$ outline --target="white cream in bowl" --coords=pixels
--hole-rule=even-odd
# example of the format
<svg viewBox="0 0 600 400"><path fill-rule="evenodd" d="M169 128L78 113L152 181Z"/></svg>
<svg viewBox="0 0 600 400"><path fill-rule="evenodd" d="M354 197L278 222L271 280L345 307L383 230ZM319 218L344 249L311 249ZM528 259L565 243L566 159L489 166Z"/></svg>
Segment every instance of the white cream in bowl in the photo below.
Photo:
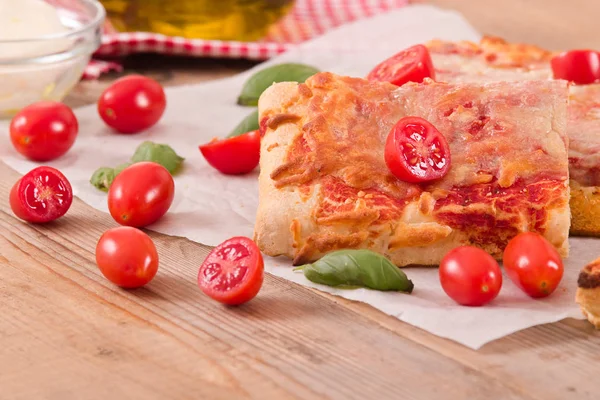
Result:
<svg viewBox="0 0 600 400"><path fill-rule="evenodd" d="M66 36L72 29L64 24L57 8L41 0L0 0L0 118L10 117L22 107L40 100L61 100L78 81L90 57L89 51L82 54L70 53L79 43L89 39L85 37ZM62 9L63 17L66 10Z"/></svg>

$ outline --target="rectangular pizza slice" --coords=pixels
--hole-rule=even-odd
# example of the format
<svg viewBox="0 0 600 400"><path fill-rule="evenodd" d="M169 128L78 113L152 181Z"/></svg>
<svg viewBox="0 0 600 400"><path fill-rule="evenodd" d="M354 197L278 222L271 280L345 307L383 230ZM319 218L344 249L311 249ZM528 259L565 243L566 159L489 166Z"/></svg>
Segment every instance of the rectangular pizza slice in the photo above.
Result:
<svg viewBox="0 0 600 400"><path fill-rule="evenodd" d="M567 254L567 240L570 221L566 125L567 83L560 81L530 81L518 83L452 84L428 82L398 86L320 72L304 84L282 83L273 85L260 97L259 110L262 132L259 186L259 203L254 237L261 250L270 256L287 255L297 264L314 261L330 251L342 248L365 248L387 255L396 265L436 265L450 249L461 245L475 245L500 258L507 242L519 232L534 231L543 234L563 255ZM421 117L433 124L445 137L451 150L451 168L442 179L426 184L407 183L390 174L384 159L385 140L398 120L407 116Z"/></svg>
<svg viewBox="0 0 600 400"><path fill-rule="evenodd" d="M570 201L572 217L571 234L600 236L600 83L580 86L572 86L570 90L570 101L568 111L567 131L569 135L569 154L571 193Z"/></svg>
<svg viewBox="0 0 600 400"><path fill-rule="evenodd" d="M426 44L430 52L435 70L436 80L444 82L472 82L517 81L544 79L552 79L552 72L550 63L553 53L532 45L509 43L499 38L484 37L480 43L432 41ZM571 234L600 236L600 157L599 153L600 149L600 84L579 86L571 86L567 130L570 142L569 152L571 187L571 209L572 215Z"/></svg>

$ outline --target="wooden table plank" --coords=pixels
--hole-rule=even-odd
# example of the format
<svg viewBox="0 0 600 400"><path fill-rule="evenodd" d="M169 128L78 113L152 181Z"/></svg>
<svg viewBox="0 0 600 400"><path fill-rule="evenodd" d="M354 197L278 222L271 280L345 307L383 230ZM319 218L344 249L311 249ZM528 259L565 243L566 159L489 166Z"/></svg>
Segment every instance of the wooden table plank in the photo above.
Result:
<svg viewBox="0 0 600 400"><path fill-rule="evenodd" d="M111 218L76 200L67 217L48 226L30 226L13 218L6 201L0 203L0 364L0 398L5 399L246 398L275 399L300 398L505 399L596 399L600 337L588 322L569 320L528 329L492 343L477 352L432 335L383 314L369 307L305 288L269 275L258 299L239 309L225 308L206 299L195 286L196 270L208 251L206 247L187 240L151 233L162 259L159 274L147 288L134 291L118 290L103 278L94 264L94 245L103 231L116 225ZM474 0L431 0L435 4L460 10L480 31L551 48L600 47L600 37L594 34L600 3L593 0L505 0L501 2ZM252 66L253 62L224 60L197 60L144 56L127 59L126 70L150 75L166 85L193 83L230 75ZM69 105L93 104L101 90L114 79L115 75L81 83L68 98ZM7 198L9 186L19 176L3 164L0 168L0 198Z"/></svg>
<svg viewBox="0 0 600 400"><path fill-rule="evenodd" d="M600 49L600 37L597 33L598 27L597 17L600 13L600 2L596 0L481 0L413 0L414 3L427 3L461 12L476 29L483 33L502 37L511 41L535 44L553 50L560 50L578 48L589 48Z"/></svg>
<svg viewBox="0 0 600 400"><path fill-rule="evenodd" d="M0 317L0 386L8 398L74 398L105 398L109 393L118 398L256 398L265 399L304 398L394 398L401 392L404 399L471 398L536 399L517 388L510 388L498 380L392 332L338 303L316 295L310 290L279 278L267 276L261 296L241 308L226 308L210 300L194 284L198 267L207 249L185 239L152 234L158 246L161 262L158 275L146 288L130 291L118 289L103 278L94 262L95 243L103 231L116 225L108 216L77 200L69 214L57 222L42 226L29 225L13 218L5 201L0 204L0 275L3 311ZM19 175L4 172L0 185L0 197L7 198L11 182Z"/></svg>

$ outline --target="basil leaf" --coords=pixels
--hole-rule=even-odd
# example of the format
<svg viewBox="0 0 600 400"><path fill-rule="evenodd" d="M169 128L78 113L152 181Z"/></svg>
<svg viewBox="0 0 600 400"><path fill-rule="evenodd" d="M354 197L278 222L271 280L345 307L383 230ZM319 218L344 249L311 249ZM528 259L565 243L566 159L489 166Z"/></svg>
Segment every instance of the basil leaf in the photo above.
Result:
<svg viewBox="0 0 600 400"><path fill-rule="evenodd" d="M411 293L414 287L412 281L408 279L405 273L385 257L370 250L339 250L326 255L314 263L305 265L298 268L303 271L306 278L312 282L332 286L352 286L365 287L376 290L385 291L398 291Z"/></svg>
<svg viewBox="0 0 600 400"><path fill-rule="evenodd" d="M301 83L311 76L319 72L319 70L311 66L294 63L287 63L271 66L256 73L249 78L244 85L241 94L239 95L237 103L240 105L251 106L257 106L260 95L270 86L274 83L281 82L297 82Z"/></svg>
<svg viewBox="0 0 600 400"><path fill-rule="evenodd" d="M149 141L145 141L138 146L130 162L120 164L114 168L104 167L100 168L94 172L90 180L91 184L101 190L108 191L115 177L126 168L135 163L145 161L155 162L163 166L172 174L176 173L180 169L184 159L175 153L171 147L165 144L159 144Z"/></svg>
<svg viewBox="0 0 600 400"><path fill-rule="evenodd" d="M107 191L112 183L116 175L113 168L106 167L102 167L94 172L90 180L90 183L97 188L103 191Z"/></svg>
<svg viewBox="0 0 600 400"><path fill-rule="evenodd" d="M145 141L138 146L131 160L134 163L145 161L155 162L164 166L172 175L180 168L184 158L178 156L172 148L165 144L159 144L149 141Z"/></svg>
<svg viewBox="0 0 600 400"><path fill-rule="evenodd" d="M258 114L258 110L256 110L250 114L243 119L231 132L227 137L229 138L239 136L246 133L251 131L258 130L259 128Z"/></svg>

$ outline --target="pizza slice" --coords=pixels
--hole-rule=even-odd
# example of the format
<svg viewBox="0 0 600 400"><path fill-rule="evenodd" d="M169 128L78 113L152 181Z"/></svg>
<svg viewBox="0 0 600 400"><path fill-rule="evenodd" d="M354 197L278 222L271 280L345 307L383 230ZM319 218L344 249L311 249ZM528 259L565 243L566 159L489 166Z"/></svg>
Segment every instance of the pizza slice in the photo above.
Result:
<svg viewBox="0 0 600 400"><path fill-rule="evenodd" d="M600 236L600 84L591 84L593 85L572 86L570 90L570 98L567 127L569 135L569 160L570 168L572 225L571 230L572 234Z"/></svg>
<svg viewBox="0 0 600 400"><path fill-rule="evenodd" d="M446 82L472 82L517 81L544 79L552 79L551 58L556 54L532 45L510 43L498 38L484 37L480 43L432 41L426 44L430 52L436 75L436 80ZM570 86L570 102L568 112L567 132L570 140L569 152L571 187L571 209L572 215L571 234L600 236L600 148L600 84Z"/></svg>
<svg viewBox="0 0 600 400"><path fill-rule="evenodd" d="M260 98L259 109L262 132L259 186L259 204L254 237L261 250L270 256L287 255L297 264L314 261L330 251L342 248L365 248L387 255L397 266L437 264L450 249L462 245L475 245L500 259L506 243L520 231L541 232L565 257L570 217L568 203L569 198L566 123L567 84L562 81L530 81L518 83L452 84L428 82L398 86L320 72L304 84L282 83L273 85ZM389 172L383 156L387 135L398 120L407 116L421 117L433 124L445 137L451 151L451 168L441 180L419 184L401 181Z"/></svg>
<svg viewBox="0 0 600 400"><path fill-rule="evenodd" d="M600 329L600 259L596 259L584 267L581 271L578 278L578 288L576 294L576 302L579 304L584 315L597 329Z"/></svg>
<svg viewBox="0 0 600 400"><path fill-rule="evenodd" d="M444 82L477 82L539 80L553 78L550 63L553 53L532 45L508 43L502 39L494 37L484 37L479 44L467 41L459 42L448 42L436 40L431 41L426 44L431 56L436 75L436 80Z"/></svg>

